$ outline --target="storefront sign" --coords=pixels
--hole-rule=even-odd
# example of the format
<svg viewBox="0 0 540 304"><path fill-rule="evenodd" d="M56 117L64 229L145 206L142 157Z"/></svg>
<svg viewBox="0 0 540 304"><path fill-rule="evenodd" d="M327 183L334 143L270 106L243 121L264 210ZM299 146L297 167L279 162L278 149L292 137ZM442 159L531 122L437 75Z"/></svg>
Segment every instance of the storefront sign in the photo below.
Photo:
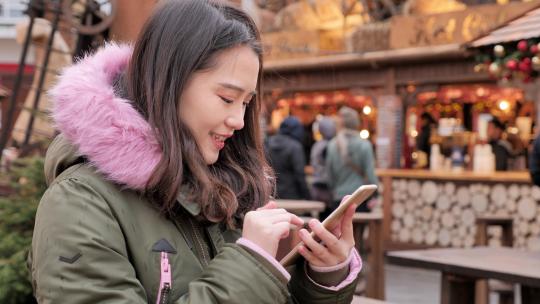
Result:
<svg viewBox="0 0 540 304"><path fill-rule="evenodd" d="M288 31L265 33L262 35L262 39L266 60L273 60L310 57L340 53L344 52L343 30L319 30L309 31Z"/></svg>
<svg viewBox="0 0 540 304"><path fill-rule="evenodd" d="M390 48L394 49L468 42L474 39L539 6L538 1L530 3L515 3L504 5L483 5L467 8L466 10L447 13L419 16L396 16L391 19Z"/></svg>

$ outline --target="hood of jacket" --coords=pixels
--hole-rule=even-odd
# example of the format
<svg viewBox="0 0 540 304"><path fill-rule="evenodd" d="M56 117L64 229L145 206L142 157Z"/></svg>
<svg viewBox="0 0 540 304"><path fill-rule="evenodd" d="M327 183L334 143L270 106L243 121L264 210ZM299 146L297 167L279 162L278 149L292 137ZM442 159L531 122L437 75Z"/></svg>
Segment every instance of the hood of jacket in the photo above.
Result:
<svg viewBox="0 0 540 304"><path fill-rule="evenodd" d="M336 127L335 123L333 119L329 117L323 117L318 123L318 129L321 134L323 138L323 139L328 140L332 139L336 134Z"/></svg>
<svg viewBox="0 0 540 304"><path fill-rule="evenodd" d="M162 152L151 127L138 111L133 107L132 102L117 95L114 88L114 82L127 67L132 53L132 48L126 45L109 44L94 54L87 56L74 65L63 70L56 85L49 92L52 104L51 115L56 128L62 134L49 147L45 166L47 179L49 183L65 169L82 157L89 162L108 179L136 190L143 189L160 159Z"/></svg>
<svg viewBox="0 0 540 304"><path fill-rule="evenodd" d="M288 116L290 117L285 118L281 124L280 125L279 130L279 134L281 134L289 136L301 142L303 141L304 133L304 128L299 119L293 116Z"/></svg>

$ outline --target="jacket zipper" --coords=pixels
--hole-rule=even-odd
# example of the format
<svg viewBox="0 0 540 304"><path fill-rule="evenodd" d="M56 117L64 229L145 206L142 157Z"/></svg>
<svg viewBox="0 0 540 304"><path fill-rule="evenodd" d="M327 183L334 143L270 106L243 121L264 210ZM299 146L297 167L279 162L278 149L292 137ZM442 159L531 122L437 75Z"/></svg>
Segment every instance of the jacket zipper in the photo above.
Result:
<svg viewBox="0 0 540 304"><path fill-rule="evenodd" d="M160 263L161 267L160 284L158 292L158 295L156 303L159 304L167 304L169 299L169 294L171 290L172 283L171 268L168 258L168 254L165 252L161 252L161 259Z"/></svg>
<svg viewBox="0 0 540 304"><path fill-rule="evenodd" d="M203 244L204 240L202 241L200 239L204 237L202 236L199 237L199 231L200 226L197 224L195 224L193 219L190 218L188 219L191 225L193 233L194 238L196 242L196 250L199 251L200 255L200 260L201 264L205 269L208 265L210 261L206 259L206 254L208 253Z"/></svg>

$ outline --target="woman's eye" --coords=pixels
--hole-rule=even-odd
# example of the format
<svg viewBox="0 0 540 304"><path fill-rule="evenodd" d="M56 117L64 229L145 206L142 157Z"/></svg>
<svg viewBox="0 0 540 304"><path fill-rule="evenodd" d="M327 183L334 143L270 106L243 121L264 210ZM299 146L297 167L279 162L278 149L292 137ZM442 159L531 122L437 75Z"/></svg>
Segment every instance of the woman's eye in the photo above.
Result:
<svg viewBox="0 0 540 304"><path fill-rule="evenodd" d="M234 101L220 96L220 97L224 102L229 104L234 102Z"/></svg>

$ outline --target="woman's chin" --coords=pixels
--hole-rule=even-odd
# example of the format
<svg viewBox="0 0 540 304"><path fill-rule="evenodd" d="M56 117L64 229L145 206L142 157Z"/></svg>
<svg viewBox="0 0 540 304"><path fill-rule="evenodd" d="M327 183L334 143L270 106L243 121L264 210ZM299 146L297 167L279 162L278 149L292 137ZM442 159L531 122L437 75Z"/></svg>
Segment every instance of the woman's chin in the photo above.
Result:
<svg viewBox="0 0 540 304"><path fill-rule="evenodd" d="M205 155L204 154L204 159L207 165L212 165L217 162L219 155L219 153L209 153Z"/></svg>

